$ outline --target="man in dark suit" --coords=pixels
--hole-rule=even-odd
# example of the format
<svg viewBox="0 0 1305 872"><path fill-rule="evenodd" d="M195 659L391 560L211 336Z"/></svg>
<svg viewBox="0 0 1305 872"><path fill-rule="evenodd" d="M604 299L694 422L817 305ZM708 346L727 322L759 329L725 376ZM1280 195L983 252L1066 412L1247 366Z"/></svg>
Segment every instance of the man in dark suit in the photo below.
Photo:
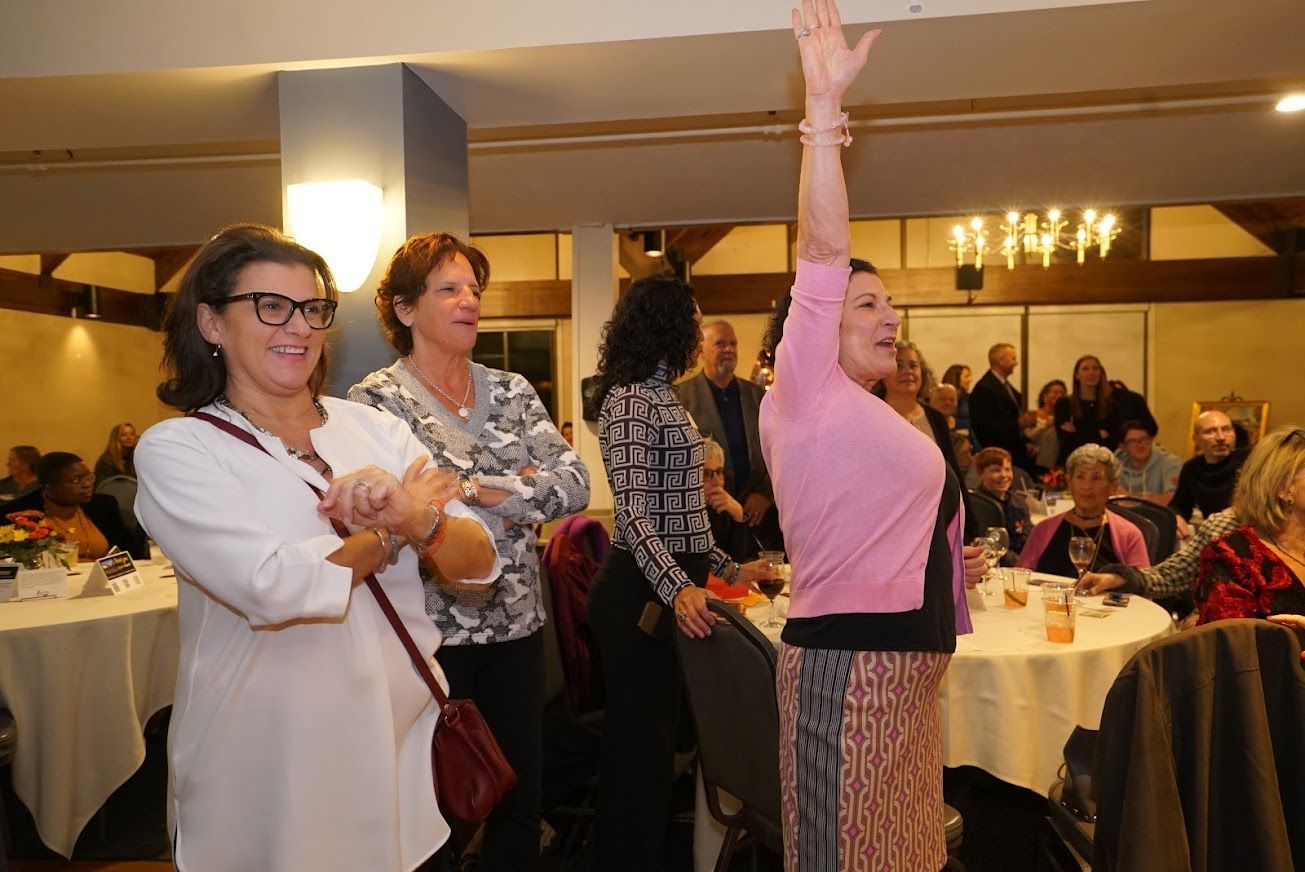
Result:
<svg viewBox="0 0 1305 872"><path fill-rule="evenodd" d="M1018 357L1014 345L1000 342L988 351L990 370L979 379L970 395L971 426L977 439L983 447L1001 447L1009 452L1015 465L1026 468L1032 465L1033 457L1022 431L1036 423L1036 413L1027 411L1022 394L1009 380L1018 365Z"/></svg>
<svg viewBox="0 0 1305 872"><path fill-rule="evenodd" d="M734 376L738 358L738 341L733 327L727 321L718 320L703 324L702 372L675 386L681 401L703 435L712 437L723 447L725 454L725 490L743 505L745 520L766 543L774 544L778 534L778 526L773 509L773 491L760 446L758 424L759 406L765 390L757 385Z"/></svg>

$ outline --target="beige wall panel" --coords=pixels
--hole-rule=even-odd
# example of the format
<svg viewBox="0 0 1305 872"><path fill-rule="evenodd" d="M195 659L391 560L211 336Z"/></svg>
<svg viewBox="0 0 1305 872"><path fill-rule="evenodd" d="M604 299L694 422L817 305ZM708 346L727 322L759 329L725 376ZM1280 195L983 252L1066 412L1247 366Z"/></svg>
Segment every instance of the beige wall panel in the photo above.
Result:
<svg viewBox="0 0 1305 872"><path fill-rule="evenodd" d="M1160 437L1175 453L1185 453L1193 401L1215 400L1234 392L1246 399L1271 401L1269 427L1290 423L1305 425L1305 376L1300 359L1302 328L1305 323L1305 300L1266 300L1241 302L1165 304L1154 306L1155 328L1154 359L1156 392L1151 404L1161 428Z"/></svg>
<svg viewBox="0 0 1305 872"><path fill-rule="evenodd" d="M888 269L900 268L902 256L901 245L901 222L894 219L873 221L853 221L850 225L853 256L869 261L879 268Z"/></svg>
<svg viewBox="0 0 1305 872"><path fill-rule="evenodd" d="M42 451L65 450L77 453L92 465L104 448L111 426L129 420L141 430L174 413L155 400L154 390L160 380L161 335L142 328L7 310L0 315L5 329L0 329L0 368L9 373L4 392L5 415L0 415L0 451L16 444L34 444Z"/></svg>
<svg viewBox="0 0 1305 872"><path fill-rule="evenodd" d="M54 272L53 277L75 282L144 293L154 293L154 263L152 259L120 252L72 253Z"/></svg>
<svg viewBox="0 0 1305 872"><path fill-rule="evenodd" d="M787 245L787 227L781 224L737 226L692 266L694 274L706 275L769 272L786 272L788 268L786 251Z"/></svg>
<svg viewBox="0 0 1305 872"><path fill-rule="evenodd" d="M1151 209L1150 242L1152 260L1259 256L1273 256L1273 251L1212 206L1206 205L1160 207Z"/></svg>
<svg viewBox="0 0 1305 872"><path fill-rule="evenodd" d="M915 218L906 220L906 253L907 261L903 266L907 268L955 266L955 253L948 248L948 244L952 237L952 228L958 223L963 223L962 217L954 216L927 218ZM971 254L966 260L972 260Z"/></svg>
<svg viewBox="0 0 1305 872"><path fill-rule="evenodd" d="M36 274L40 273L40 255L5 255L0 257L0 268Z"/></svg>
<svg viewBox="0 0 1305 872"><path fill-rule="evenodd" d="M1019 347L1021 330L1021 310L1017 307L985 307L977 309L962 307L909 310L903 334L918 345L934 373L935 379L939 379L951 364L960 363L970 367L974 383L988 370L987 351L994 343L1009 342ZM1017 370L1014 380L1019 385L1021 373Z"/></svg>
<svg viewBox="0 0 1305 872"><path fill-rule="evenodd" d="M1029 315L1029 345L1025 363L1028 374L1026 397L1031 407L1036 401L1036 394L1043 384L1053 379L1061 379L1072 389L1073 364L1081 356L1090 353L1098 357L1110 378L1122 380L1135 392L1146 394L1146 306L1112 307L1079 306L1075 307L1031 307Z"/></svg>
<svg viewBox="0 0 1305 872"><path fill-rule="evenodd" d="M557 278L557 247L555 234L494 235L474 236L471 241L487 255L491 266L491 281L551 280Z"/></svg>

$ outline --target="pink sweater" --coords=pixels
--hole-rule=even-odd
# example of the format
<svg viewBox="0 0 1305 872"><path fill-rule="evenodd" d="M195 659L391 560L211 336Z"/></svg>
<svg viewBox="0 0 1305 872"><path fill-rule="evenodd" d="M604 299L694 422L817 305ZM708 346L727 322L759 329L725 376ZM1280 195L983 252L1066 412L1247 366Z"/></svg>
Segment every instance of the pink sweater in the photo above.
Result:
<svg viewBox="0 0 1305 872"><path fill-rule="evenodd" d="M760 406L760 435L793 570L790 617L810 617L834 614L902 612L921 608L924 594L924 572L946 474L943 458L934 442L846 375L838 364L839 328L850 269L825 267L799 261L783 339L776 351L776 380ZM951 533L958 632L969 631L960 551L964 512L959 509Z"/></svg>

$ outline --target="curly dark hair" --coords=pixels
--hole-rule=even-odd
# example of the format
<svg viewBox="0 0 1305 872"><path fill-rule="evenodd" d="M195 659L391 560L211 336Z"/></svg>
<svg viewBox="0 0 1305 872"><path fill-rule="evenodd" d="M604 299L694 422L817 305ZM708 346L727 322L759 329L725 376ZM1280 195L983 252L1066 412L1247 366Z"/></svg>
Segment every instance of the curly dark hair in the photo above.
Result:
<svg viewBox="0 0 1305 872"><path fill-rule="evenodd" d="M613 388L642 381L653 375L659 363L665 362L670 380L675 380L695 362L700 342L700 331L694 317L696 308L693 287L669 272L635 280L620 298L602 332L592 409L600 409L607 394Z"/></svg>
<svg viewBox="0 0 1305 872"><path fill-rule="evenodd" d="M256 224L235 224L223 228L202 247L187 269L164 317L164 350L162 367L169 377L155 390L159 401L184 412L191 412L215 400L225 389L227 377L225 361L203 337L197 324L196 315L199 304L217 306L233 293L242 271L252 264L270 262L289 266L302 265L313 271L321 284L325 299L338 300L338 292L329 267L321 256L284 235L277 228ZM321 356L307 384L315 398L325 386L328 364L327 347L324 343Z"/></svg>
<svg viewBox="0 0 1305 872"><path fill-rule="evenodd" d="M763 341L763 348L773 355L783 335L783 327L791 306L792 301L791 290L784 294L770 320ZM873 275L878 275L876 267L868 261L857 258L850 258L851 274L861 272Z"/></svg>
<svg viewBox="0 0 1305 872"><path fill-rule="evenodd" d="M411 307L425 291L427 277L434 270L460 254L467 259L482 291L489 281L490 267L487 257L480 250L449 233L441 232L410 237L396 252L391 259L376 292L374 300L380 325L387 339L399 355L409 355L413 349L412 330L400 321L393 307L396 301Z"/></svg>

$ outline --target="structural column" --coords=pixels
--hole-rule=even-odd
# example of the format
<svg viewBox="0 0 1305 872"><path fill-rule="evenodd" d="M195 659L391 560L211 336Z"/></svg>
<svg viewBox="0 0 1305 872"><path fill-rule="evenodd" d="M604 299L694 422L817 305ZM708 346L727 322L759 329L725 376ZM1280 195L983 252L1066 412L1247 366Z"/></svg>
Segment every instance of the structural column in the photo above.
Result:
<svg viewBox="0 0 1305 872"><path fill-rule="evenodd" d="M572 406L569 417L574 423L574 438L576 451L589 468L591 480L590 508L599 511L612 509L612 496L599 449L596 423L583 421L581 379L593 375L597 367L602 328L611 314L617 295L616 240L611 223L575 226L572 231L572 297L571 301L573 380L571 388Z"/></svg>
<svg viewBox="0 0 1305 872"><path fill-rule="evenodd" d="M401 63L375 66L281 72L278 76L280 119L283 210L286 228L292 227L284 188L291 184L359 179L380 187L383 193L383 214L379 250L369 276L355 292L343 293L333 337L329 392L339 397L366 374L393 362L395 356L379 330L373 303L375 290L391 255L409 236L446 229L466 239L469 225L466 123L413 72ZM341 222L356 217L341 209Z"/></svg>

